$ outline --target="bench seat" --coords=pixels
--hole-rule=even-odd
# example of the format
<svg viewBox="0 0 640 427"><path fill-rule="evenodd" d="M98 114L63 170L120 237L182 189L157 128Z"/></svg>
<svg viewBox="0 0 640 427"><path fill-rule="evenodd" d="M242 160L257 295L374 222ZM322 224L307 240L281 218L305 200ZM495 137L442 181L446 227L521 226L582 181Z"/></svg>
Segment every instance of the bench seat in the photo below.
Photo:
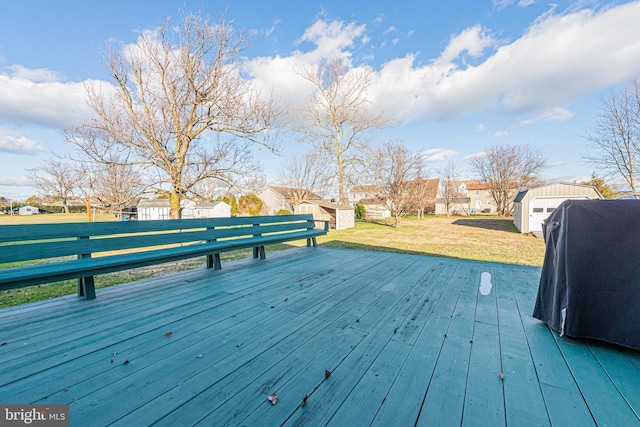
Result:
<svg viewBox="0 0 640 427"><path fill-rule="evenodd" d="M41 264L4 268L0 268L0 290L5 290L77 278L79 279L78 293L88 299L95 298L94 276L108 273L202 256L206 256L208 268L221 269L220 253L240 249L253 248L254 258L265 259L265 245L307 239L307 246L317 246L316 237L324 235L328 232L328 221L322 229L315 228L312 215L287 215L285 216L221 218L195 220L140 221L136 227L134 223L109 223L81 224L75 229L79 232L68 234L74 227L67 224L37 224L34 229L38 236L27 236L21 233L30 230L22 225L12 226L3 226L0 230L8 232L0 236L0 243L15 243L0 246L0 262L12 262L75 255L76 259L69 259ZM113 251L139 249L131 244L144 245L141 251L112 254ZM182 245L175 247L166 247L168 243ZM54 226L59 226L61 231L51 230ZM10 227L24 227L19 229Z"/></svg>

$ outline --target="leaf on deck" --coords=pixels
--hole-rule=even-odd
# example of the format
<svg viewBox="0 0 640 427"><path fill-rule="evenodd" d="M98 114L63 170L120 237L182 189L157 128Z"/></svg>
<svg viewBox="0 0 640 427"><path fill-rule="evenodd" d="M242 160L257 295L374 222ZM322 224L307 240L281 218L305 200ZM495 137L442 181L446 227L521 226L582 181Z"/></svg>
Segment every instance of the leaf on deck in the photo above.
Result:
<svg viewBox="0 0 640 427"><path fill-rule="evenodd" d="M267 397L268 400L274 405L275 405L277 401L278 395L279 394L275 393Z"/></svg>
<svg viewBox="0 0 640 427"><path fill-rule="evenodd" d="M166 332L163 336L167 338L172 336L172 331L168 331L170 332Z"/></svg>

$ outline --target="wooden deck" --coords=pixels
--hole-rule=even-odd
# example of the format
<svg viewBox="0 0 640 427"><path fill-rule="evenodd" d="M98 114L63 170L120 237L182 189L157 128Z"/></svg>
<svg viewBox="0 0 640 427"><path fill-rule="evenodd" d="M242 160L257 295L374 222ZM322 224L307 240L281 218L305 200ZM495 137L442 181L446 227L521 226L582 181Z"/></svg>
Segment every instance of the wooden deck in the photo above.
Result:
<svg viewBox="0 0 640 427"><path fill-rule="evenodd" d="M71 296L0 311L0 403L69 403L72 426L120 425L209 426L243 425L430 426L537 426L640 425L640 353L609 345L561 338L531 317L540 269L524 267L395 254L320 248L301 248L270 255L267 261L226 263L221 271L200 269L97 291L97 300L87 301ZM479 292L481 273L490 272L493 286L488 296ZM266 398L273 393L280 395L274 406Z"/></svg>

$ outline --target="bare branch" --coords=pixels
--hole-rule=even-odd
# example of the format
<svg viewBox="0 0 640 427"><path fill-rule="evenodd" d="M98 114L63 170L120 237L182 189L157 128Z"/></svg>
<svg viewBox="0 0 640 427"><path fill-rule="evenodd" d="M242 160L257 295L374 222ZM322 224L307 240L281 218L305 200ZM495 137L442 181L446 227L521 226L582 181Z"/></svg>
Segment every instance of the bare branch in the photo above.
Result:
<svg viewBox="0 0 640 427"><path fill-rule="evenodd" d="M180 198L196 196L195 188L200 181L213 179L231 183L240 175L252 173L254 166L248 145L254 143L275 150L274 131L280 108L273 98L263 96L254 85L242 78L240 71L240 55L248 39L233 29L223 16L214 25L200 13L184 15L181 31L176 31L166 20L155 31L141 34L135 44L107 52L105 64L115 83L110 87L87 86L90 105L95 113L93 118L67 133L67 139L78 146L84 157L102 164L112 164L114 154L128 165L139 165L158 179L154 190L167 194L170 200L172 219L180 216Z"/></svg>
<svg viewBox="0 0 640 427"><path fill-rule="evenodd" d="M372 130L383 128L387 122L381 110L369 100L367 91L371 83L372 71L369 67L349 68L340 58L322 64L317 68L307 67L299 74L312 85L313 93L304 106L297 111L296 119L292 125L293 129L302 135L302 139L312 144L317 151L325 153L330 156L333 168L332 175L336 178L340 202L344 204L348 203L347 187L353 184L357 167L363 163L365 151L369 145Z"/></svg>

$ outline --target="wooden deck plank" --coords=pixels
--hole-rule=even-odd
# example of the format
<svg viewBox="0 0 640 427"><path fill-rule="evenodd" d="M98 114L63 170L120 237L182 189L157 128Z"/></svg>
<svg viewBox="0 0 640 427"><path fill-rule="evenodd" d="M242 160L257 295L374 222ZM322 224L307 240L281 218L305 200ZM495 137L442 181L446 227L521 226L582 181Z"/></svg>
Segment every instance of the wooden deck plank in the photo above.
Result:
<svg viewBox="0 0 640 427"><path fill-rule="evenodd" d="M564 339L553 333L555 338L583 396L596 423L601 426L623 426L640 425L640 419L630 406L625 397L620 392L594 356L580 340Z"/></svg>
<svg viewBox="0 0 640 427"><path fill-rule="evenodd" d="M284 251L259 262L248 260L227 263L221 271L198 269L100 290L94 302L67 297L0 311L0 340L8 343L0 347L0 402L70 403L72 425L252 425L558 425L640 425L640 352L600 343L557 337L547 326L531 317L540 269L478 262L318 247ZM492 290L487 296L478 292L482 272L492 273ZM265 398L273 392L281 395L275 406Z"/></svg>
<svg viewBox="0 0 640 427"><path fill-rule="evenodd" d="M505 396L505 418L508 425L524 425L529 423L541 426L550 425L551 422L549 418L532 356L532 352L523 325L523 317L532 317L530 312L521 312L516 302L514 287L518 285L512 278L513 271L508 268L496 269L494 276L494 285L498 303L499 333Z"/></svg>
<svg viewBox="0 0 640 427"><path fill-rule="evenodd" d="M452 298L457 298L453 311L445 314L452 316L438 360L417 422L417 426L452 425L461 425L469 364L470 347L473 334L473 318L475 310L475 289L477 285L477 276L471 275L470 264L464 264L455 270L452 280L459 285L452 289ZM445 304L440 309L444 309L449 305Z"/></svg>
<svg viewBox="0 0 640 427"><path fill-rule="evenodd" d="M451 320L450 316L444 316L437 314L431 314L425 323L424 327L413 346L412 350L406 360L402 370L397 376L375 416L372 425L382 427L397 424L401 413L402 421L406 421L406 425L414 425L419 416L425 395L428 388Z"/></svg>
<svg viewBox="0 0 640 427"><path fill-rule="evenodd" d="M475 322L469 364L464 404L462 426L505 426L505 421L503 384L499 373L502 369L501 365L499 331L497 325L488 324L483 322Z"/></svg>
<svg viewBox="0 0 640 427"><path fill-rule="evenodd" d="M528 271L511 273L517 282L513 287L515 299L521 313L522 324L524 329L539 383L542 390L547 411L552 425L569 425L573 424L587 426L595 424L588 406L571 372L568 368L564 357L547 325L531 316L535 301L537 283L540 277Z"/></svg>

